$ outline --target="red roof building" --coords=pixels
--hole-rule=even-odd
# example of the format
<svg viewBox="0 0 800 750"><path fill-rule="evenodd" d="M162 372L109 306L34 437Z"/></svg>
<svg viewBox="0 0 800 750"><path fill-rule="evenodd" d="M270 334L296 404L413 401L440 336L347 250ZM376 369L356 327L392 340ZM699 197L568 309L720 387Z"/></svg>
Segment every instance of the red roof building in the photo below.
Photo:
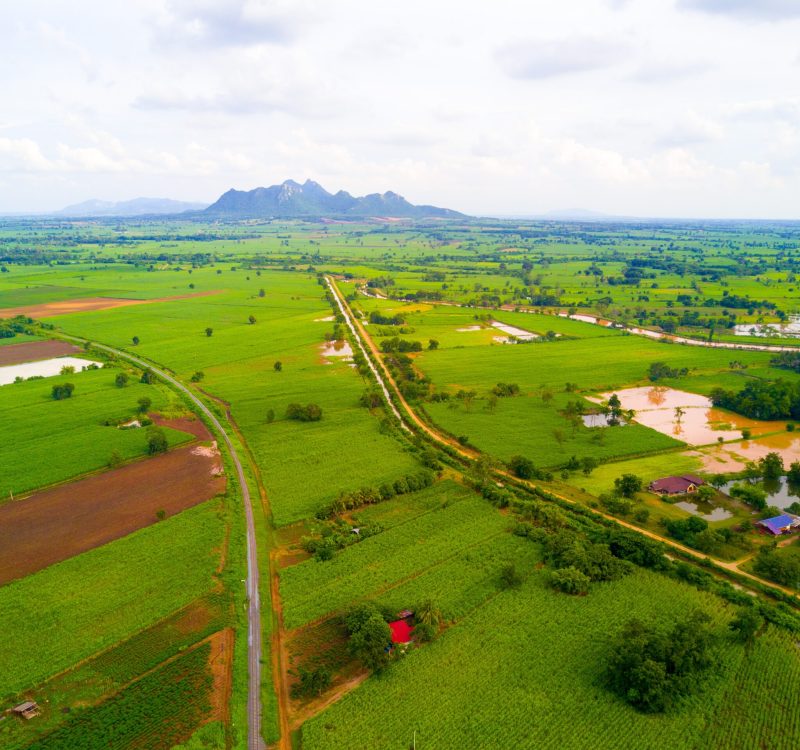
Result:
<svg viewBox="0 0 800 750"><path fill-rule="evenodd" d="M706 484L701 478L691 475L682 475L663 478L652 482L649 486L650 490L657 493L670 495L677 494L691 493L695 492L698 487Z"/></svg>
<svg viewBox="0 0 800 750"><path fill-rule="evenodd" d="M389 623L391 634L392 643L397 644L405 644L410 642L413 629L407 619L400 619Z"/></svg>

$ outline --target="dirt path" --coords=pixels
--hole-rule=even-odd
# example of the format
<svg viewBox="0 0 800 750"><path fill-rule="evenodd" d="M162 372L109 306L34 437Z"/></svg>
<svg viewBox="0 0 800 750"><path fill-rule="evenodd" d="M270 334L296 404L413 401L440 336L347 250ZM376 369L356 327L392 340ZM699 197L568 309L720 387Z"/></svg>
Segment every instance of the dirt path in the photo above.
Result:
<svg viewBox="0 0 800 750"><path fill-rule="evenodd" d="M385 390L385 383L390 384L395 397L401 405L408 418L430 438L441 445L445 445L457 451L460 456L472 462L480 455L477 451L464 448L455 440L431 427L418 416L405 399L384 364L377 348L358 319L353 315L331 276L326 276L326 280L340 307L352 330L358 329L357 339L363 339L379 364L382 374L377 376ZM717 559L650 531L593 508L592 512L605 519L666 545L698 560L710 559L718 566L765 586L789 595L798 600L797 592L775 583L767 581L739 568L738 564L745 561L728 562ZM538 489L536 484L520 479L503 470L495 470L494 474L506 482L524 486L532 490ZM564 502L577 507L583 507L575 500L548 489L545 491Z"/></svg>

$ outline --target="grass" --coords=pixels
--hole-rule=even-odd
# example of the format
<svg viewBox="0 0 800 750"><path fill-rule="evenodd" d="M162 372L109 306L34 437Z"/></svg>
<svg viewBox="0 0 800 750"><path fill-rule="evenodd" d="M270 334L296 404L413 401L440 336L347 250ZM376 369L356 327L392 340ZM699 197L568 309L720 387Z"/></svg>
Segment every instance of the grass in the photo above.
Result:
<svg viewBox="0 0 800 750"><path fill-rule="evenodd" d="M124 388L118 388L113 384L117 369L102 369L7 385L0 388L0 410L9 425L13 425L13 440L4 441L0 448L0 489L5 500L11 491L16 495L47 485L64 481L79 475L107 467L112 453L116 450L124 461L146 456L147 446L145 429L122 430L102 424L105 420L126 418L135 416L138 398L147 397L152 400L152 410L157 411L173 402L165 388L133 382ZM51 398L52 385L68 381L76 386L73 397L57 402ZM170 447L193 439L185 433L165 428ZM47 445L47 460L42 460L43 445Z"/></svg>
<svg viewBox="0 0 800 750"><path fill-rule="evenodd" d="M149 626L208 591L212 586L222 535L222 521L218 514L218 501L209 501L117 541L92 550L0 588L0 630L9 643L35 644L35 648L4 649L0 655L0 697L13 695Z"/></svg>

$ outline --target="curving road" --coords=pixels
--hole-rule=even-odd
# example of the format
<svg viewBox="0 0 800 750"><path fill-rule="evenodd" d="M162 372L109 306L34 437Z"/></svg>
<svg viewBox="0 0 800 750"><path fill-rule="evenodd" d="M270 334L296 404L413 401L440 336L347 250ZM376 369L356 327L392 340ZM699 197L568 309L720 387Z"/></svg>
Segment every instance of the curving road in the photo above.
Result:
<svg viewBox="0 0 800 750"><path fill-rule="evenodd" d="M186 386L170 374L146 361L124 351L102 344L92 342L92 346L150 370L174 388L186 395L199 410L206 416L223 440L233 461L245 508L247 549L247 567L246 590L248 598L248 737L247 744L248 750L262 750L265 746L261 736L261 662L262 652L259 580L255 527L249 489L239 457L227 432L219 420L205 404ZM78 337L60 334L64 338L83 343L87 340Z"/></svg>

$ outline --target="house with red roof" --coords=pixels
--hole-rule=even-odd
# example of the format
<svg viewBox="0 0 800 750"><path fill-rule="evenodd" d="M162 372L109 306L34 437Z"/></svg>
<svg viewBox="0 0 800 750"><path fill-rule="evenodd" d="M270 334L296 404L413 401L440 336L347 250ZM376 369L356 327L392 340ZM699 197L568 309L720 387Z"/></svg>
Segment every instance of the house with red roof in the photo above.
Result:
<svg viewBox="0 0 800 750"><path fill-rule="evenodd" d="M699 477L686 474L688 475L672 476L656 480L650 483L649 489L657 494L666 495L689 494L696 492L697 488L705 484L704 480Z"/></svg>

